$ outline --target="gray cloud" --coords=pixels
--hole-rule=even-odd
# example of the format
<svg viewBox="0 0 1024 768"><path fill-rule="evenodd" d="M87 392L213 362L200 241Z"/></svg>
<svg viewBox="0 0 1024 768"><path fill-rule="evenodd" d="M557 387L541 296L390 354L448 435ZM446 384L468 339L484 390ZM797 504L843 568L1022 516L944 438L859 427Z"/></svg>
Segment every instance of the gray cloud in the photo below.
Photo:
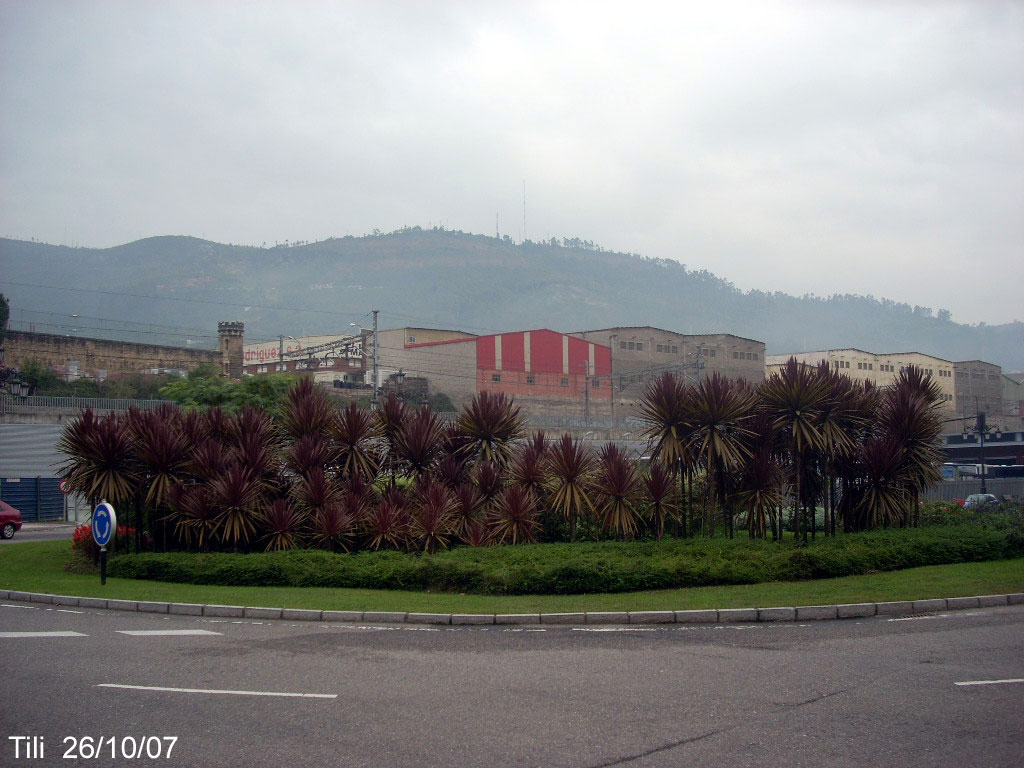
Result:
<svg viewBox="0 0 1024 768"><path fill-rule="evenodd" d="M1020 320L1024 177L1024 6L1018 3L547 3L505 5L472 3L45 3L0 1L0 235L102 246L157 234L191 234L232 243L308 239L431 223L491 234L498 213L503 233L522 238L522 181L527 180L528 237L579 236L605 245L705 267L745 288L819 293L859 292L950 310L964 322Z"/></svg>

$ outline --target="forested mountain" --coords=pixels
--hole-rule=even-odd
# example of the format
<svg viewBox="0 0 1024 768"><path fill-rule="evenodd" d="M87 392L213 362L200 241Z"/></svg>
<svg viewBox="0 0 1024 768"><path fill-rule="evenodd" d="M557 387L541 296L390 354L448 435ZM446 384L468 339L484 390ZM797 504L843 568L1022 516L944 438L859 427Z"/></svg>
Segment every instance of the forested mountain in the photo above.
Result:
<svg viewBox="0 0 1024 768"><path fill-rule="evenodd" d="M381 327L412 325L457 328L479 333L541 327L569 330L625 325L650 325L684 333L725 332L766 341L768 354L851 346L878 352L915 350L953 360L981 358L1013 371L1024 370L1024 323L969 326L953 322L946 313L876 298L839 294L825 298L741 290L707 271L693 271L676 262L606 251L580 240L516 244L509 240L450 231L413 228L393 233L260 248L220 244L189 237L154 237L107 249L73 248L6 239L0 240L0 288L10 298L12 327L24 329L33 321L38 331L64 333L71 322L77 334L181 345L187 335L213 347L218 320L243 320L248 340L344 331L370 309L381 309ZM75 291L33 286L57 286Z"/></svg>

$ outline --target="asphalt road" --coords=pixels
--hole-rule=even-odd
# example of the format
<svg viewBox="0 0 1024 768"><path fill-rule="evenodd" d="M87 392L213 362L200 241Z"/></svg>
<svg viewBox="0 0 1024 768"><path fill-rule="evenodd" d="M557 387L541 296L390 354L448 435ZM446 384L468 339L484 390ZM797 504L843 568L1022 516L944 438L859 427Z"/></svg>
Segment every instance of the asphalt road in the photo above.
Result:
<svg viewBox="0 0 1024 768"><path fill-rule="evenodd" d="M22 528L10 539L0 539L0 545L10 545L28 541L63 540L70 540L77 523L23 523Z"/></svg>
<svg viewBox="0 0 1024 768"><path fill-rule="evenodd" d="M0 765L327 766L765 766L1020 766L1024 748L1024 605L895 620L882 618L811 623L653 627L443 628L203 619L7 603L0 606ZM149 737L177 737L169 759L125 759L122 752ZM64 760L72 736L105 740L104 753L90 760ZM44 737L44 759L15 759L12 736ZM22 632L78 633L64 636L10 636ZM154 753L170 742L145 741ZM960 686L1001 679L1019 682ZM109 758L111 736L118 758Z"/></svg>

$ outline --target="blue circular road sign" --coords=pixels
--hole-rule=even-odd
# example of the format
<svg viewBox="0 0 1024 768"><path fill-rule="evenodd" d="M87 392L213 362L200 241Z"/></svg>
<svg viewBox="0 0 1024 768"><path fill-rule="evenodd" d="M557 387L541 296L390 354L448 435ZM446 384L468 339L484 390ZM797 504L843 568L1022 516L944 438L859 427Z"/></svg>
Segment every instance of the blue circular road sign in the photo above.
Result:
<svg viewBox="0 0 1024 768"><path fill-rule="evenodd" d="M94 541L101 547L105 547L113 537L116 530L116 514L112 505L107 502L102 502L94 509L92 524L92 530Z"/></svg>

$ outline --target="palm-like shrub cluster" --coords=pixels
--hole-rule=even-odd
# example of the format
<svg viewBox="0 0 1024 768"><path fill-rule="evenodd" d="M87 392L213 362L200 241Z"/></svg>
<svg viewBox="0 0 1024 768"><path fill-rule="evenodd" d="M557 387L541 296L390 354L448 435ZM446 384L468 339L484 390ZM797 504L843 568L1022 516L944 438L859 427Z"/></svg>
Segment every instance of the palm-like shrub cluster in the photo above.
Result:
<svg viewBox="0 0 1024 768"><path fill-rule="evenodd" d="M648 387L641 408L654 459L678 480L682 523L713 534L716 517L722 520L731 534L734 521L744 519L751 537L781 536L787 505L792 505L790 519L799 540L816 531L816 507L824 507L824 533L833 535L841 518L844 530L853 531L880 525L914 525L921 490L941 478L939 387L914 366L901 371L891 387L881 389L855 382L824 365L808 367L791 358L783 369L755 388L714 375L693 387L668 373ZM647 485L657 484L658 505L670 497L664 479L652 472ZM707 479L699 511L693 501L694 479L701 474Z"/></svg>
<svg viewBox="0 0 1024 768"><path fill-rule="evenodd" d="M713 533L719 520L731 536L734 524L744 522L751 537L781 536L786 505L792 503L791 520L800 538L814 530L813 511L820 501L826 509L825 532L834 534L839 518L846 530L911 523L920 489L937 479L939 421L936 386L914 369L906 370L891 389L879 392L822 368L809 369L792 362L757 389L713 375L693 388L667 374L649 387L642 406L654 464L643 470L612 443L597 452L567 434L550 443L543 433L526 436L517 406L507 398L482 393L466 406L458 422L444 425L428 407L413 410L392 395L374 411L334 406L324 392L305 380L297 384L276 416L246 406L233 415L218 409L184 412L172 407L98 417L88 410L66 428L60 445L66 456L63 475L73 489L93 501L111 500L135 526L137 548L149 539L159 549L250 551L316 547L338 552L385 549L432 552L457 544L477 546L591 538L662 537L672 523L677 534Z"/></svg>

